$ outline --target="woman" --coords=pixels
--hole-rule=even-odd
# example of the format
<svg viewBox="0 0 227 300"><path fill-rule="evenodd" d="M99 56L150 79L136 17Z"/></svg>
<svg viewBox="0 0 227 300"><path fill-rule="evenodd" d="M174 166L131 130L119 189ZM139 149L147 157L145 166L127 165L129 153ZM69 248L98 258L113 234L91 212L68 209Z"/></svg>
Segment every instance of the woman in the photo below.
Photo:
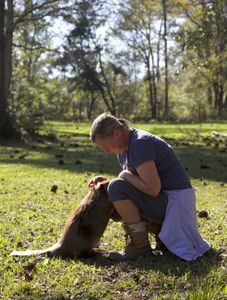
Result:
<svg viewBox="0 0 227 300"><path fill-rule="evenodd" d="M135 128L131 128L128 121L123 119L118 119L112 115L102 114L92 123L90 134L92 142L105 151L116 154L122 169L117 178L112 180L108 187L108 195L123 223L123 227L130 238L128 244L126 245L124 257L128 259L149 254L151 250L148 238L147 223L161 224L161 230L158 236L168 250L183 259L189 261L193 261L210 249L210 245L205 241L201 237L197 230L197 226L195 202L195 193L192 187L189 179L177 155L169 144L158 137L147 132ZM90 180L89 186L95 185L100 179L99 175Z"/></svg>

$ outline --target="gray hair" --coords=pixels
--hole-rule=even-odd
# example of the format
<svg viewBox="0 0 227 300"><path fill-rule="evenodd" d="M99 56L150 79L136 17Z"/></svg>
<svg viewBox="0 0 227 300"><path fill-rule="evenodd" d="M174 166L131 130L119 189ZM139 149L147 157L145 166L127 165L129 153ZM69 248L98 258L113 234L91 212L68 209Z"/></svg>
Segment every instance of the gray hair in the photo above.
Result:
<svg viewBox="0 0 227 300"><path fill-rule="evenodd" d="M106 114L108 113L104 113L100 115L93 121L90 131L90 137L93 143L94 142L98 135L101 138L103 138L111 136L114 130L118 129L123 130L129 130L130 126L130 124L128 120L124 119L119 119L112 115Z"/></svg>

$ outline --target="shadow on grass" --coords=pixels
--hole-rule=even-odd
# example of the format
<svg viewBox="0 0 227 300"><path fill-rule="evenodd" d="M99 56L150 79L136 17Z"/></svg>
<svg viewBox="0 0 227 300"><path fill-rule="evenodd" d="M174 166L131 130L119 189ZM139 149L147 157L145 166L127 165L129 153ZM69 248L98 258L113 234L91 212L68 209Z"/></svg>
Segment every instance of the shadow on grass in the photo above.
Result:
<svg viewBox="0 0 227 300"><path fill-rule="evenodd" d="M41 168L52 168L60 170L67 170L72 172L85 173L83 172L106 173L112 176L116 176L120 169L115 156L110 154L105 153L93 146L87 141L86 143L79 145L76 144L74 148L69 145L65 146L60 144L44 145L22 144L8 145L8 148L2 148L0 151L1 158L0 163L13 164L29 165ZM227 163L227 153L224 147L220 148L208 147L204 145L187 145L183 146L176 146L175 148L182 162L191 178L200 178L210 180L227 182L227 176L226 171ZM45 158L35 159L37 154L42 154ZM19 154L15 154L18 150Z"/></svg>
<svg viewBox="0 0 227 300"><path fill-rule="evenodd" d="M29 165L38 168L46 168L79 173L91 172L98 173L106 173L112 176L116 175L120 170L116 157L113 155L107 154L98 149L90 144L81 145L73 147L65 147L57 144L47 145L18 144L17 144L12 145L7 145L7 148L0 149L0 163L16 165ZM36 159L37 155L43 157Z"/></svg>
<svg viewBox="0 0 227 300"><path fill-rule="evenodd" d="M198 275L207 275L211 269L216 268L221 265L222 259L220 253L213 249L211 249L205 254L194 262L187 262L182 260L174 255L170 253L161 255L153 255L149 258L139 259L131 261L115 261L106 256L99 254L96 256L85 259L80 259L80 261L87 265L92 265L97 267L101 267L110 268L113 266L117 266L122 272L130 272L133 270L138 270L147 272L152 270L157 272L157 271L162 273L165 275L172 275L181 276L187 273Z"/></svg>
<svg viewBox="0 0 227 300"><path fill-rule="evenodd" d="M227 175L226 171L227 163L227 151L223 148L219 149L196 145L192 145L182 148L177 148L176 151L178 154L190 177L196 179L201 178L209 180L227 182Z"/></svg>

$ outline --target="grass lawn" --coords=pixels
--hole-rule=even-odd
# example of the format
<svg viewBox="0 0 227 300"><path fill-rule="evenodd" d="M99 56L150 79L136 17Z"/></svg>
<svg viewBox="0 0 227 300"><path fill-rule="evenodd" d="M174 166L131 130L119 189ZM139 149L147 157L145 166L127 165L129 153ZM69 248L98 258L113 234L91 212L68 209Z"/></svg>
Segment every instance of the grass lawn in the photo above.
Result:
<svg viewBox="0 0 227 300"><path fill-rule="evenodd" d="M57 136L58 142L49 143L41 141L21 143L0 142L0 274L0 299L24 299L28 300L49 299L129 299L133 300L152 299L196 299L200 300L227 299L226 272L226 239L227 161L227 139L214 136L211 131L227 132L227 122L220 122L196 124L177 124L169 123L133 124L136 126L163 137L173 146L180 157L196 190L198 211L205 209L208 213L208 218L198 218L199 231L212 245L213 251L192 263L185 262L171 254L155 255L148 259L139 259L132 262L112 262L105 255L86 259L76 259L64 260L60 258L10 257L9 253L14 250L37 249L49 247L57 241L69 212L86 196L88 179L100 173L114 179L120 170L115 157L102 152L89 142L89 124L81 124L57 122L47 122L40 132L53 138ZM123 232L120 223L110 222L101 242L100 248L109 251L123 250L124 246ZM50 192L53 184L59 186L56 193Z"/></svg>

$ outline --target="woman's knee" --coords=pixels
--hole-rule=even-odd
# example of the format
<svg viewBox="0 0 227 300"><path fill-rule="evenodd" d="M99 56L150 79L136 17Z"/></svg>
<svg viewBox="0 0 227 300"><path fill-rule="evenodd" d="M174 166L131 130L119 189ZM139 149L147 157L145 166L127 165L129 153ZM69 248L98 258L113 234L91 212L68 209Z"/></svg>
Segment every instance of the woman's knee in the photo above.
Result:
<svg viewBox="0 0 227 300"><path fill-rule="evenodd" d="M124 179L118 178L114 178L116 179L111 180L108 186L107 190L110 201L113 201L122 199L123 196L123 199L125 194L127 187L127 183Z"/></svg>
<svg viewBox="0 0 227 300"><path fill-rule="evenodd" d="M111 180L108 186L107 190L108 194L114 192L114 191L118 191L122 190L123 186L124 188L125 183L126 183L124 179L119 178L115 178Z"/></svg>

